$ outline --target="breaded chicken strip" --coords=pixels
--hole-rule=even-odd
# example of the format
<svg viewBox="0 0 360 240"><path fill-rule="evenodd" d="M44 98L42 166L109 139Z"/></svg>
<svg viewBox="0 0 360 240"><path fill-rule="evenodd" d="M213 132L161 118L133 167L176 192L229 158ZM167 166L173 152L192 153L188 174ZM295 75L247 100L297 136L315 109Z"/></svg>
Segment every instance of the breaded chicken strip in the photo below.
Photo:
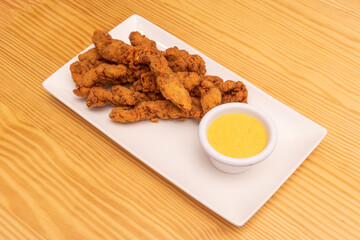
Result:
<svg viewBox="0 0 360 240"><path fill-rule="evenodd" d="M173 47L165 50L165 57L168 61L169 63L169 67L175 72L194 72L200 75L204 75L206 71L205 63L203 59L198 55L192 55L187 52L188 51L178 49L177 47Z"/></svg>
<svg viewBox="0 0 360 240"><path fill-rule="evenodd" d="M107 63L103 63L93 69L91 69L87 72L81 78L77 80L76 88L74 91L75 94L79 96L87 96L86 91L88 92L92 87L96 86L100 87L110 85L117 85L135 82L133 81L138 80L141 74L141 69L135 71L131 71L126 65L121 64L117 65Z"/></svg>
<svg viewBox="0 0 360 240"><path fill-rule="evenodd" d="M80 78L81 79L84 74L90 70L105 62L105 61L97 52L95 48L93 48L82 54L81 53L78 57L79 59L80 60L75 62L70 65L70 69L73 79L73 80L76 84Z"/></svg>
<svg viewBox="0 0 360 240"><path fill-rule="evenodd" d="M218 89L220 88L215 87L214 83L206 80L202 82L201 81L201 86L200 90L201 94L201 103L204 114L205 114L210 110L215 107L221 104L222 99L222 95L220 90Z"/></svg>
<svg viewBox="0 0 360 240"><path fill-rule="evenodd" d="M135 70L139 68L135 62L135 52L140 50L131 46L120 40L113 39L106 31L96 30L93 35L92 40L99 54L105 59L109 61L118 63L128 65L130 69L134 69Z"/></svg>
<svg viewBox="0 0 360 240"><path fill-rule="evenodd" d="M128 66L122 64L116 65L105 63L98 66L98 67L87 72L84 76L78 83L81 87L91 87L97 84L106 85L115 85L122 84L135 81L135 77L132 73L127 67Z"/></svg>
<svg viewBox="0 0 360 240"><path fill-rule="evenodd" d="M221 103L224 104L222 103L238 102L247 103L248 92L246 87L245 84L240 81L235 81L227 80L227 81L220 84L219 88L222 93L222 99Z"/></svg>
<svg viewBox="0 0 360 240"><path fill-rule="evenodd" d="M90 91L86 103L88 107L103 106L108 104L116 106L125 105L134 105L142 101L150 101L161 100L164 98L160 94L152 93L153 92L145 93L133 91L121 85L117 85L112 87L110 91L101 87L93 87Z"/></svg>
<svg viewBox="0 0 360 240"><path fill-rule="evenodd" d="M180 81L178 76L168 67L166 59L162 56L161 58L151 57L150 64L151 71L156 73L156 83L160 91L165 98L166 99L171 101L180 108L185 111L191 111L191 98L189 93Z"/></svg>
<svg viewBox="0 0 360 240"><path fill-rule="evenodd" d="M140 48L153 48L157 50L156 43L155 41L151 40L144 35L143 35L136 31L130 33L129 38L130 41L132 46Z"/></svg>
<svg viewBox="0 0 360 240"><path fill-rule="evenodd" d="M180 80L180 81L189 92L194 96L201 96L199 95L193 94L193 93L200 85L203 80L203 77L205 77L205 76L201 76L194 72L178 72L176 73Z"/></svg>
<svg viewBox="0 0 360 240"><path fill-rule="evenodd" d="M95 48L93 48L82 54L78 55L79 61L73 62L70 66L70 70L72 75L73 81L77 84L79 83L85 74L89 71L106 62L107 61L100 56ZM74 91L75 94L79 96L87 96L89 89L83 88L82 90L78 89Z"/></svg>
<svg viewBox="0 0 360 240"><path fill-rule="evenodd" d="M77 61L71 64L70 69L74 82L77 83L77 80L82 77L85 73L101 64L105 62L105 59L104 59L100 56L95 48L93 48L84 53L80 54L78 57L79 61Z"/></svg>
<svg viewBox="0 0 360 240"><path fill-rule="evenodd" d="M150 101L146 101L138 103L135 107L119 107L112 110L109 116L113 120L118 122L125 123L135 122L143 120L150 120L153 122L157 122L158 119L178 119L183 120L189 118L193 118L199 121L203 115L201 106L199 98L192 98L192 109L188 112L184 112L171 102L166 100Z"/></svg>
<svg viewBox="0 0 360 240"><path fill-rule="evenodd" d="M203 59L198 55L192 55L188 53L188 52L184 50L180 50L176 47L172 47L163 52L158 50L162 54L164 55L168 62L170 68L175 72L194 72L200 75L204 75L206 71L205 63ZM129 34L129 39L132 45L139 48L143 48L148 49L157 50L156 46L156 42L151 40L144 35L142 35L138 32L133 32Z"/></svg>

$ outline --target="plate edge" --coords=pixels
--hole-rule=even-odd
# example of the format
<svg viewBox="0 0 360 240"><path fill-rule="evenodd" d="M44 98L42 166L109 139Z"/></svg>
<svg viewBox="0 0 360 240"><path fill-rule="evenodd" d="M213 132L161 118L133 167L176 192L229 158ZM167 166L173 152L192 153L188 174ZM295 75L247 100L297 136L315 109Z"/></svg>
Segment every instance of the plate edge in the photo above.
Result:
<svg viewBox="0 0 360 240"><path fill-rule="evenodd" d="M246 219L246 220L240 222L238 226L242 226L252 217L257 213L257 211L261 209L265 204L283 185L294 173L300 166L310 155L318 146L325 137L327 134L327 129L317 124L321 129L322 132L320 137L314 146L304 155L304 159L298 162L300 163L296 165L296 166L291 172L291 173L286 176L282 179L281 184L272 191L272 192L267 199L266 197L265 199L260 205L260 207L256 208Z"/></svg>

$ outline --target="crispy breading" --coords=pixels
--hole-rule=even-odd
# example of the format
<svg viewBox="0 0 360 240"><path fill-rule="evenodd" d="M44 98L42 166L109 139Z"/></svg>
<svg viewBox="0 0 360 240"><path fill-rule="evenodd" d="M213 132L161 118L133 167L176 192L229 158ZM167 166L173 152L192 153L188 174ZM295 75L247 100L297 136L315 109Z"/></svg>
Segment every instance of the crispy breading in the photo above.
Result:
<svg viewBox="0 0 360 240"><path fill-rule="evenodd" d="M132 85L132 88L137 91L150 92L155 92L159 91L159 90L156 83L156 76L152 72L148 72L141 75L141 78ZM200 84L203 79L202 78L207 76L201 76L201 77L197 74L192 72L177 72L176 74L181 82L187 91L188 90L191 94L191 91L194 91ZM195 96L200 96L200 93L197 95Z"/></svg>
<svg viewBox="0 0 360 240"><path fill-rule="evenodd" d="M194 72L200 75L204 75L206 71L205 63L203 59L198 55L192 55L188 53L188 52L184 50L179 50L176 46L171 48L167 49L163 52L158 50L160 54L163 54L168 62L170 68L175 72ZM142 35L138 32L130 32L129 39L132 45L139 48L157 50L156 46L156 42L151 40L144 35Z"/></svg>
<svg viewBox="0 0 360 240"><path fill-rule="evenodd" d="M77 83L82 78L84 74L92 69L96 68L99 64L105 63L105 60L100 56L95 48L93 48L82 54L81 53L78 57L79 59L80 60L75 62L70 65L70 69L72 76L74 82Z"/></svg>
<svg viewBox="0 0 360 240"><path fill-rule="evenodd" d="M93 48L81 54L79 54L78 59L81 61L87 60L94 64L98 61L103 59L96 49L97 48Z"/></svg>
<svg viewBox="0 0 360 240"><path fill-rule="evenodd" d="M223 79L217 76L211 75L207 75L203 76L200 77L202 77L202 81L208 81L213 83L215 87L218 87L219 89L220 84L224 82Z"/></svg>
<svg viewBox="0 0 360 240"><path fill-rule="evenodd" d="M197 74L198 73L192 72L178 72L177 75L179 77L180 81L189 92L193 92L200 84L202 81L202 77Z"/></svg>
<svg viewBox="0 0 360 240"><path fill-rule="evenodd" d="M115 85L124 83L128 82L132 82L135 80L132 75L131 73L125 65L116 65L104 63L104 64L99 65L98 67L87 72L83 77L78 83L79 86L84 87L91 87L98 84L103 86L108 85Z"/></svg>
<svg viewBox="0 0 360 240"><path fill-rule="evenodd" d="M168 61L171 69L176 72L194 72L200 75L204 75L206 71L205 63L203 59L198 55L192 55L187 52L188 51L178 49L177 47L173 47L165 50L165 57Z"/></svg>
<svg viewBox="0 0 360 240"><path fill-rule="evenodd" d="M106 32L101 30L98 30L94 32L92 40L97 50L101 56L105 59L109 61L128 65L130 69L138 69L138 64L135 63L135 52L141 50L131 46L120 40L114 39Z"/></svg>
<svg viewBox="0 0 360 240"><path fill-rule="evenodd" d="M89 93L86 89L96 86L96 87L100 87L110 85L118 85L133 82L138 79L138 75L141 73L137 73L128 69L126 65L121 64L117 65L105 63L102 63L97 67L86 72L82 77L82 78L77 80L76 89L74 93L79 96L88 96L83 94ZM139 71L141 70L136 70Z"/></svg>
<svg viewBox="0 0 360 240"><path fill-rule="evenodd" d="M73 93L79 97L84 97L88 96L89 92L90 92L91 88L80 87L78 88L73 90Z"/></svg>
<svg viewBox="0 0 360 240"><path fill-rule="evenodd" d="M134 91L151 92L159 92L159 90L157 87L156 80L156 76L152 72L142 73L140 79L135 82L134 82L132 86L130 86L130 89L133 89Z"/></svg>
<svg viewBox="0 0 360 240"><path fill-rule="evenodd" d="M129 38L130 41L132 46L138 47L141 48L153 48L157 49L156 46L156 42L152 40L151 40L144 35L143 35L136 31L130 33Z"/></svg>
<svg viewBox="0 0 360 240"><path fill-rule="evenodd" d="M177 106L183 110L186 111L190 111L191 109L191 98L189 93L184 87L179 80L176 74L172 73L167 73L159 74L157 77L157 87L158 85L160 91L165 98L166 99L171 101Z"/></svg>
<svg viewBox="0 0 360 240"><path fill-rule="evenodd" d="M201 103L204 114L205 114L210 110L215 107L221 104L222 97L221 92L212 82L206 80L201 83L200 93L201 91Z"/></svg>
<svg viewBox="0 0 360 240"><path fill-rule="evenodd" d="M220 84L219 88L222 93L222 104L224 103L237 102L247 103L247 100L248 92L246 87L245 84L240 81L235 81L227 80L227 81Z"/></svg>
<svg viewBox="0 0 360 240"><path fill-rule="evenodd" d="M116 106L125 105L134 105L142 101L149 101L160 100L164 98L160 94L156 94L151 92L147 93L137 92L138 91L133 91L125 87L120 85L116 85L111 88L111 90L108 90L101 87L95 87L91 88L87 99L86 103L88 107L103 106L108 104Z"/></svg>
<svg viewBox="0 0 360 240"><path fill-rule="evenodd" d="M174 104L167 100L147 101L139 102L136 106L132 107L118 107L112 110L109 115L112 120L119 122L126 123L135 122L143 120L150 120L155 122L159 119L178 119L183 120L189 118L193 118L197 120L201 119L203 115L200 103L198 99L193 99L191 111L187 112L183 111Z"/></svg>
<svg viewBox="0 0 360 240"><path fill-rule="evenodd" d="M142 59L141 62L148 62L151 70L156 76L156 83L158 88L162 94L166 99L171 101L180 108L185 111L191 111L191 98L189 93L184 87L179 78L170 68L167 61L163 55L159 54L153 54L148 52L143 55L140 52L139 59Z"/></svg>

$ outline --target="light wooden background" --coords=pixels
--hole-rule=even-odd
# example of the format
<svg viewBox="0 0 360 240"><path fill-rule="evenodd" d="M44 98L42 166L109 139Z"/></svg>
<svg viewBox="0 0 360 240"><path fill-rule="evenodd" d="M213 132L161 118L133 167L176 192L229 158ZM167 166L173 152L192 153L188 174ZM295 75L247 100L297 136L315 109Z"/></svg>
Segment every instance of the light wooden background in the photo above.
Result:
<svg viewBox="0 0 360 240"><path fill-rule="evenodd" d="M0 239L301 239L355 239L360 236L360 163L360 0L294 0L184 1L80 1L2 0L0 6ZM95 29L111 29L136 12L256 85L263 90L307 117L327 128L328 134L321 144L278 191L244 227L235 227L200 204L143 164L45 91L40 84L50 75L88 45Z"/></svg>

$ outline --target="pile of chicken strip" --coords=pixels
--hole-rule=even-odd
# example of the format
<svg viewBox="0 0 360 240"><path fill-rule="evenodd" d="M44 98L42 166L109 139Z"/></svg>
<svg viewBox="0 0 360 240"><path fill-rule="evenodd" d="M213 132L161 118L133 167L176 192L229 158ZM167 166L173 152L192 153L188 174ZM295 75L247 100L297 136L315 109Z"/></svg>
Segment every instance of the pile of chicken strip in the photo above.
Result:
<svg viewBox="0 0 360 240"><path fill-rule="evenodd" d="M205 61L198 55L192 55L187 52L176 47L169 48L164 51L158 50L155 42L137 32L133 32L129 35L130 45L120 40L114 39L105 31L98 30L93 33L92 41L96 47L79 55L78 60L70 66L72 77L76 87L74 94L80 97L86 97L86 104L89 108L110 105L115 106L109 115L112 120L123 123L135 122L145 120L156 122L160 119L177 119L184 120L190 117L199 121L211 109L221 104L233 102L247 103L248 93L246 87L242 82L229 80L225 81L218 76L206 75Z"/></svg>

